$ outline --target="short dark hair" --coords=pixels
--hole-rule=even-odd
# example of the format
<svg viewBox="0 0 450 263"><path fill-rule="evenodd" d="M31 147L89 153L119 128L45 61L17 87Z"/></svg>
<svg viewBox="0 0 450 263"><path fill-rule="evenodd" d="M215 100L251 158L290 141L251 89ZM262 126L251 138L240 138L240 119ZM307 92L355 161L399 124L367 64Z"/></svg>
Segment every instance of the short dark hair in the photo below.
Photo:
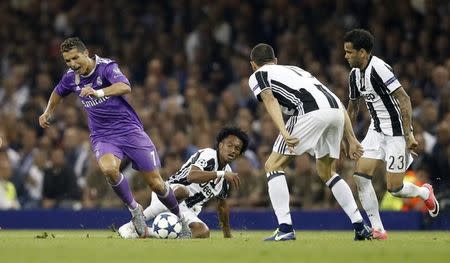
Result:
<svg viewBox="0 0 450 263"><path fill-rule="evenodd" d="M86 47L84 43L77 37L70 37L72 38L68 38L63 41L60 46L60 51L63 52L67 52L73 49L77 49L79 51L85 51L86 49Z"/></svg>
<svg viewBox="0 0 450 263"><path fill-rule="evenodd" d="M354 49L359 50L363 48L364 49L369 53L372 51L373 46L374 42L374 38L372 34L368 31L363 29L353 29L345 34L344 38L344 42L351 42L353 46Z"/></svg>
<svg viewBox="0 0 450 263"><path fill-rule="evenodd" d="M238 128L234 127L224 127L218 134L216 138L216 148L218 148L218 145L226 138L231 135L233 135L239 138L242 142L242 147L240 153L240 154L244 153L247 149L249 143L249 139L247 134L245 132Z"/></svg>
<svg viewBox="0 0 450 263"><path fill-rule="evenodd" d="M270 45L263 43L258 43L252 50L250 54L250 60L257 64L259 66L261 66L268 62L272 62L275 58L275 54L273 49Z"/></svg>

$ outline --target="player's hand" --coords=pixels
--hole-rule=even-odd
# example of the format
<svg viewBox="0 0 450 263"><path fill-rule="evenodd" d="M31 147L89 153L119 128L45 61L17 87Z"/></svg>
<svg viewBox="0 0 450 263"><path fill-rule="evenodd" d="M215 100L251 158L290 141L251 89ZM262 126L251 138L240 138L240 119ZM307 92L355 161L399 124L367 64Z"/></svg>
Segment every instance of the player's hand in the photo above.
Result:
<svg viewBox="0 0 450 263"><path fill-rule="evenodd" d="M239 177L237 173L229 172L225 172L224 178L234 189L238 190L240 185L240 181Z"/></svg>
<svg viewBox="0 0 450 263"><path fill-rule="evenodd" d="M352 160L356 160L362 157L362 156L364 152L362 145L355 139L351 139L350 141L344 141L344 143L347 143L346 147L344 147L344 150L348 151L347 152L348 157Z"/></svg>
<svg viewBox="0 0 450 263"><path fill-rule="evenodd" d="M347 144L346 140L343 139L341 142L340 149L341 149L341 153L342 153L346 156L348 157L349 156L348 151L348 142Z"/></svg>
<svg viewBox="0 0 450 263"><path fill-rule="evenodd" d="M90 86L86 86L82 88L80 92L80 97L89 97L89 96L93 97L97 97L96 94L95 90L91 87Z"/></svg>
<svg viewBox="0 0 450 263"><path fill-rule="evenodd" d="M299 144L300 140L298 138L288 135L290 136L285 136L283 137L290 152L293 153L294 153L294 148Z"/></svg>
<svg viewBox="0 0 450 263"><path fill-rule="evenodd" d="M44 112L39 118L39 123L42 128L47 128L49 127L51 123L50 122L51 117L52 117L50 113L46 112Z"/></svg>
<svg viewBox="0 0 450 263"><path fill-rule="evenodd" d="M406 139L406 143L407 149L409 149L413 155L417 156L417 153L415 151L418 145L418 143L415 138L413 134L414 133L410 133L405 139Z"/></svg>

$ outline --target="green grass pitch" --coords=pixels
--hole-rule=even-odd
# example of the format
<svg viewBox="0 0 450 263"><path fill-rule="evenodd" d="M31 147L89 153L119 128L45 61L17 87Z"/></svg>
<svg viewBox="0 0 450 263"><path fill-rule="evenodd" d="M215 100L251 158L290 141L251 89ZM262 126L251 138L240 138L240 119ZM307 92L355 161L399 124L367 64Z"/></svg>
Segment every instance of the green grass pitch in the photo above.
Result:
<svg viewBox="0 0 450 263"><path fill-rule="evenodd" d="M281 242L261 242L262 238L270 234L266 231L233 231L233 239L223 239L220 232L213 232L211 239L197 240L158 240L154 239L122 240L112 231L81 230L77 231L34 230L15 231L9 230L0 230L0 263L75 262L93 262L97 263L124 262L144 262L153 263L172 262L176 263L243 262L272 262L276 263L295 262L331 262L335 263L346 262L419 262L423 263L450 262L450 232L389 232L389 241L372 241L356 242L352 240L354 234L349 231L338 232L322 231L297 231L297 241Z"/></svg>

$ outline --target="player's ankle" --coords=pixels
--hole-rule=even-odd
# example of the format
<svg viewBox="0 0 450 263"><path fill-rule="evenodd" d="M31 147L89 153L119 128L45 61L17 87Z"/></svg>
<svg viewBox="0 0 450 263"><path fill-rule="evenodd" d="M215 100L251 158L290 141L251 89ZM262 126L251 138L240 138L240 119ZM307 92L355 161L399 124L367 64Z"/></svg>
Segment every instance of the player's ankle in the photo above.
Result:
<svg viewBox="0 0 450 263"><path fill-rule="evenodd" d="M287 224L283 223L284 224L280 224L279 227L279 231L283 232L284 233L288 233L293 231L293 229L292 225Z"/></svg>

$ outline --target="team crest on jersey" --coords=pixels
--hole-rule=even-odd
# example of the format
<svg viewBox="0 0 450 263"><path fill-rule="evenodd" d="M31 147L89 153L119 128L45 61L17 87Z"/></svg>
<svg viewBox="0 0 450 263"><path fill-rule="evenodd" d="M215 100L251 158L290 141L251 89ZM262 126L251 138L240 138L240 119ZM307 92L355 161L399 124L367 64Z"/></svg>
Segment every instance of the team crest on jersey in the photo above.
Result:
<svg viewBox="0 0 450 263"><path fill-rule="evenodd" d="M203 168L205 168L207 166L207 162L205 159L201 159L196 162Z"/></svg>
<svg viewBox="0 0 450 263"><path fill-rule="evenodd" d="M102 84L102 80L100 76L98 76L96 80L96 84L99 86L103 85Z"/></svg>
<svg viewBox="0 0 450 263"><path fill-rule="evenodd" d="M118 67L115 67L113 70L114 73L122 75L122 73Z"/></svg>

